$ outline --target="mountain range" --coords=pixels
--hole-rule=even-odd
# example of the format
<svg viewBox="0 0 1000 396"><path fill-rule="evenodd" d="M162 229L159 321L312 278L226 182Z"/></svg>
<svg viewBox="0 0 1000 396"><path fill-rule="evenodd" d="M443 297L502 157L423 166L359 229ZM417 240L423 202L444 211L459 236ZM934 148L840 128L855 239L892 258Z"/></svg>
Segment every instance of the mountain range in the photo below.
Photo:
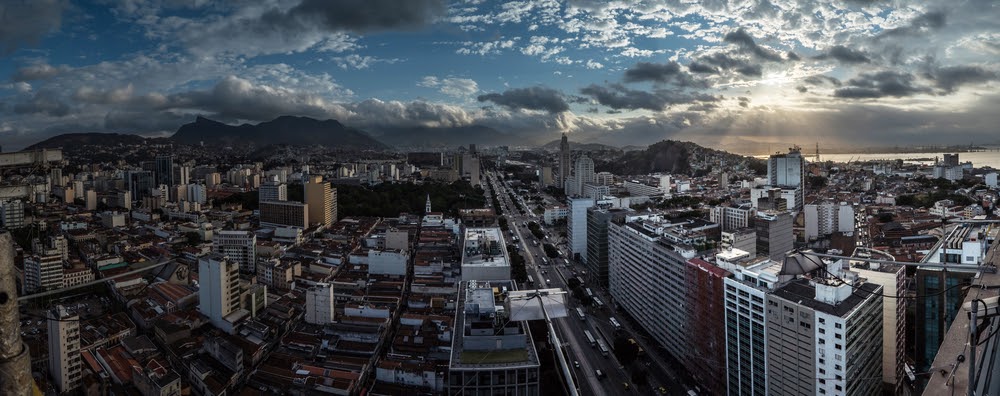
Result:
<svg viewBox="0 0 1000 396"><path fill-rule="evenodd" d="M306 117L284 116L254 125L248 124L233 126L198 116L194 122L183 125L169 139L175 143L191 145L204 144L238 145L251 143L258 146L274 144L288 144L308 146L324 146L343 149L361 149L382 150L388 147L384 144L373 138L363 131L346 126L333 119L322 121Z"/></svg>

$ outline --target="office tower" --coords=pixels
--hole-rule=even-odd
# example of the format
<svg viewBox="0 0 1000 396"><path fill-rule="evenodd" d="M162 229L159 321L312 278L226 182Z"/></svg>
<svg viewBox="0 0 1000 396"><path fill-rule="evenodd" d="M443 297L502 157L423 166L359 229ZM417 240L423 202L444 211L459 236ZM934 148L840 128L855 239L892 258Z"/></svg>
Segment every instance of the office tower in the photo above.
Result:
<svg viewBox="0 0 1000 396"><path fill-rule="evenodd" d="M61 168L54 168L50 170L50 187L63 186L63 177Z"/></svg>
<svg viewBox="0 0 1000 396"><path fill-rule="evenodd" d="M334 302L335 304L334 291L332 285L325 283L319 283L307 289L306 296L305 314L304 319L306 323L322 325L332 323L334 323L335 314L334 313Z"/></svg>
<svg viewBox="0 0 1000 396"><path fill-rule="evenodd" d="M539 171L539 182L543 188L551 186L555 184L554 180L553 171L551 166L542 166Z"/></svg>
<svg viewBox="0 0 1000 396"><path fill-rule="evenodd" d="M126 189L130 192L132 201L139 201L145 197L151 196L151 190L153 189L155 180L152 172L143 170L144 171L136 171L134 170L125 172Z"/></svg>
<svg viewBox="0 0 1000 396"><path fill-rule="evenodd" d="M729 173L727 172L720 172L719 175L718 181L719 187L720 189L725 190L729 188Z"/></svg>
<svg viewBox="0 0 1000 396"><path fill-rule="evenodd" d="M585 153L577 159L574 170L573 181L576 185L573 189L574 195L582 195L584 190L584 186L588 184L594 184L595 182L594 162Z"/></svg>
<svg viewBox="0 0 1000 396"><path fill-rule="evenodd" d="M25 257L24 262L24 293L31 294L51 290L55 290L63 287L63 260L61 254L55 250L50 250L39 254L35 254Z"/></svg>
<svg viewBox="0 0 1000 396"><path fill-rule="evenodd" d="M957 153L952 154L946 153L943 156L943 165L947 167L955 166L959 166L959 154Z"/></svg>
<svg viewBox="0 0 1000 396"><path fill-rule="evenodd" d="M308 204L309 215L308 217L311 224L322 224L326 226L332 225L334 221L333 192L329 183L323 181L323 176L313 175L308 180L304 187L305 191L305 203Z"/></svg>
<svg viewBox="0 0 1000 396"><path fill-rule="evenodd" d="M694 258L687 261L685 278L686 286L684 290L686 298L685 308L688 321L688 335L697 335L688 337L690 358L685 363L692 375L702 384L707 385L710 394L725 395L726 383L723 379L726 375L726 342L724 296L724 280L732 276L730 272L701 259Z"/></svg>
<svg viewBox="0 0 1000 396"><path fill-rule="evenodd" d="M205 204L207 201L207 186L200 184L188 184L186 190L187 195L186 200L190 202L195 202L201 204Z"/></svg>
<svg viewBox="0 0 1000 396"><path fill-rule="evenodd" d="M87 190L85 193L85 206L87 211L92 211L97 209L98 201L98 196L96 190Z"/></svg>
<svg viewBox="0 0 1000 396"><path fill-rule="evenodd" d="M587 257L586 266L592 278L597 280L598 284L604 288L608 288L609 242L608 229L612 221L623 220L627 211L622 209L613 209L593 207L587 209Z"/></svg>
<svg viewBox="0 0 1000 396"><path fill-rule="evenodd" d="M155 158L154 172L155 176L155 185L164 185L171 186L175 184L174 171L173 156L167 155L160 155Z"/></svg>
<svg viewBox="0 0 1000 396"><path fill-rule="evenodd" d="M561 188L565 188L565 184L571 173L571 156L570 147L565 132L562 136L560 144L559 177L558 186Z"/></svg>
<svg viewBox="0 0 1000 396"><path fill-rule="evenodd" d="M12 229L19 228L24 226L24 206L22 200L8 200L6 201L0 201L0 224L3 228Z"/></svg>
<svg viewBox="0 0 1000 396"><path fill-rule="evenodd" d="M218 232L213 235L213 252L226 256L231 261L237 263L241 272L248 273L254 273L256 268L255 262L256 258L256 234L251 231L233 230L224 230Z"/></svg>
<svg viewBox="0 0 1000 396"><path fill-rule="evenodd" d="M282 227L292 227L305 229L309 227L309 205L300 202L288 201L264 201L259 203L260 221L260 226L273 228Z"/></svg>
<svg viewBox="0 0 1000 396"><path fill-rule="evenodd" d="M796 211L801 209L803 204L803 191L805 187L805 161L798 146L790 149L787 154L772 154L768 160L768 186L778 188L794 190L794 202L788 201L788 209Z"/></svg>
<svg viewBox="0 0 1000 396"><path fill-rule="evenodd" d="M794 249L793 221L792 216L788 212L770 211L758 211L757 215L754 221L754 225L757 241L756 251L757 255L764 255L776 261L783 261L785 254Z"/></svg>
<svg viewBox="0 0 1000 396"><path fill-rule="evenodd" d="M219 254L212 254L199 259L199 311L208 318L213 325L228 332L232 332L234 324L240 317L241 311L241 290L239 282L239 264Z"/></svg>
<svg viewBox="0 0 1000 396"><path fill-rule="evenodd" d="M258 192L259 196L259 202L274 201L287 201L287 185L276 180L272 179L261 184L260 188Z"/></svg>
<svg viewBox="0 0 1000 396"><path fill-rule="evenodd" d="M748 253L750 257L756 257L757 253L756 246L756 231L752 228L743 228L734 230L721 232L721 235L719 247L723 250L736 249L741 250Z"/></svg>
<svg viewBox="0 0 1000 396"><path fill-rule="evenodd" d="M848 279L846 284L839 279L816 277L812 279L795 279L777 289L767 297L767 343L768 393L776 395L814 394L855 396L880 394L882 369L882 287L876 284Z"/></svg>
<svg viewBox="0 0 1000 396"><path fill-rule="evenodd" d="M75 314L71 314L63 305L57 305L47 313L48 337L48 366L50 375L54 380L54 384L60 393L67 393L79 387L82 379L81 368L80 340L79 327L79 317Z"/></svg>
<svg viewBox="0 0 1000 396"><path fill-rule="evenodd" d="M173 167L173 180L174 185L183 185L190 184L191 180L191 168L192 167L180 164L175 164Z"/></svg>
<svg viewBox="0 0 1000 396"><path fill-rule="evenodd" d="M765 303L768 292L784 282L790 280L791 276L778 276L783 264L765 258L750 261L732 268L733 276L723 280L725 287L725 331L727 336L726 349L727 396L767 396L772 394L767 390L769 371L766 360L767 338Z"/></svg>
<svg viewBox="0 0 1000 396"><path fill-rule="evenodd" d="M828 203L813 204L805 205L803 209L805 224L805 237L807 241L812 241L818 238L829 236L836 232L847 233L854 233L855 212L853 206L841 201L839 205L828 201Z"/></svg>
<svg viewBox="0 0 1000 396"><path fill-rule="evenodd" d="M570 248L571 254L575 255L579 254L584 263L586 263L587 257L587 209L593 207L596 203L593 198L567 198L569 206L569 213L567 217L567 241Z"/></svg>
<svg viewBox="0 0 1000 396"><path fill-rule="evenodd" d="M851 270L857 272L860 278L866 279L870 283L880 285L883 289L882 360L882 384L889 389L893 389L893 394L903 394L903 390L907 385L906 374L904 369L906 352L906 323L908 306L912 303L910 299L902 298L906 290L907 278L905 268L901 265L882 263L859 263L852 266Z"/></svg>
<svg viewBox="0 0 1000 396"><path fill-rule="evenodd" d="M505 293L500 290L516 290L516 286L510 281L477 281L461 281L454 324L449 363L448 387L447 394L455 396L478 395L539 395L539 359L526 321L509 320L511 311L504 304ZM486 356L491 361L485 362Z"/></svg>
<svg viewBox="0 0 1000 396"><path fill-rule="evenodd" d="M739 207L725 206L716 206L710 209L710 221L719 224L722 231L731 231L746 228L751 226L754 214L754 210L748 205L744 205Z"/></svg>
<svg viewBox="0 0 1000 396"><path fill-rule="evenodd" d="M990 172L992 173L988 173L984 176L984 180L986 184L990 187L994 188L998 188L998 176L997 172Z"/></svg>

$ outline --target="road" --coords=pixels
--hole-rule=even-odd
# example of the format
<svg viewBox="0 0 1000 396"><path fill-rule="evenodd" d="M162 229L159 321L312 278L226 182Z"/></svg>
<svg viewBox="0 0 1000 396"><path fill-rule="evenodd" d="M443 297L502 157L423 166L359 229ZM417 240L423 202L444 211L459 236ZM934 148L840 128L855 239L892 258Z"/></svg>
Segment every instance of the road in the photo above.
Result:
<svg viewBox="0 0 1000 396"><path fill-rule="evenodd" d="M597 338L600 334L594 327L594 315L588 314L588 319L582 322L576 314L577 304L568 293L566 297L567 306L570 316L553 320L553 326L558 334L569 362L579 362L580 367L572 369L576 385L581 395L603 394L610 395L628 395L640 393L632 383L624 369L610 352L606 358L597 349L589 344L584 331L589 330ZM534 286L540 288L558 288L569 291L566 281L574 275L561 264L543 265L541 258L545 257L541 241L537 247L530 242L535 239L523 223L538 220L530 214L520 215L515 205L510 200L508 189L491 174L489 178L491 187L497 189L498 202L511 228L519 240L521 254L525 257L528 273L538 282ZM597 378L596 370L601 370L605 377ZM613 339L606 339L606 343L610 349ZM595 309L583 308L589 312Z"/></svg>

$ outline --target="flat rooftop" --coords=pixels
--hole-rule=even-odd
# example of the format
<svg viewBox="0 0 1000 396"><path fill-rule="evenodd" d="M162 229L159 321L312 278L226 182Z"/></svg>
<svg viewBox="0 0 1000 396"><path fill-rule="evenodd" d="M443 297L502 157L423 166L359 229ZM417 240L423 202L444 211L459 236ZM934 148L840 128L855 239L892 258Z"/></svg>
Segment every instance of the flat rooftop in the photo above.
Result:
<svg viewBox="0 0 1000 396"><path fill-rule="evenodd" d="M868 298L876 294L880 286L873 283L864 283L859 286L856 286L851 295L836 305L828 304L815 299L816 292L815 288L808 280L800 278L789 282L782 287L774 291L773 295L777 296L789 301L797 302L814 310L843 318L847 316L864 301Z"/></svg>
<svg viewBox="0 0 1000 396"><path fill-rule="evenodd" d="M456 309L452 347L449 366L453 369L477 370L482 369L503 369L525 367L537 367L540 363L527 324L522 321L507 321L502 323L506 328L505 333L516 327L524 337L525 346L505 349L466 349L466 337L477 338L479 336L469 336L465 334L466 321L470 320L474 327L478 328L485 323L482 319L484 315L491 318L506 311L501 300L504 288L509 291L517 290L513 281L466 281L460 283L458 305Z"/></svg>
<svg viewBox="0 0 1000 396"><path fill-rule="evenodd" d="M462 266L479 266L502 267L510 265L507 254L505 240L499 227L491 227L489 228L470 228L466 229L463 241L462 260Z"/></svg>

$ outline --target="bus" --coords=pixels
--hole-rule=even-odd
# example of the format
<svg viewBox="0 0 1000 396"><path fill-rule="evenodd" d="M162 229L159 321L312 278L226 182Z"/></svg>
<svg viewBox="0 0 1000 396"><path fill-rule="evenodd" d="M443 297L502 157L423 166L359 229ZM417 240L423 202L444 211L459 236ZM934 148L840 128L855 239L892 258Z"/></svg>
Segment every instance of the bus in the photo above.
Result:
<svg viewBox="0 0 1000 396"><path fill-rule="evenodd" d="M590 343L592 347L596 346L596 340L592 334L589 330L586 330L584 331L589 343Z"/></svg>
<svg viewBox="0 0 1000 396"><path fill-rule="evenodd" d="M581 307L577 307L576 309L578 316L579 317L581 321L585 321L586 317L584 312L582 308Z"/></svg>
<svg viewBox="0 0 1000 396"><path fill-rule="evenodd" d="M568 259L563 258L564 265L568 266L566 267L570 266L570 264L568 260ZM561 255L561 250L560 253Z"/></svg>
<svg viewBox="0 0 1000 396"><path fill-rule="evenodd" d="M610 318L610 322L616 331L618 331L622 330L622 326L621 325L617 320L616 318L612 317Z"/></svg>
<svg viewBox="0 0 1000 396"><path fill-rule="evenodd" d="M585 288L585 293L588 297L593 298L594 298L594 294L593 294L591 289L589 288Z"/></svg>
<svg viewBox="0 0 1000 396"><path fill-rule="evenodd" d="M594 305L599 308L602 308L604 304L603 303L599 298L595 297L594 296L593 301Z"/></svg>
<svg viewBox="0 0 1000 396"><path fill-rule="evenodd" d="M606 345L603 340L597 340L598 347L602 355L602 356L607 357L609 353L609 351Z"/></svg>
<svg viewBox="0 0 1000 396"><path fill-rule="evenodd" d="M530 275L528 275L527 280L527 284L530 285L534 285L534 280L532 276Z"/></svg>

